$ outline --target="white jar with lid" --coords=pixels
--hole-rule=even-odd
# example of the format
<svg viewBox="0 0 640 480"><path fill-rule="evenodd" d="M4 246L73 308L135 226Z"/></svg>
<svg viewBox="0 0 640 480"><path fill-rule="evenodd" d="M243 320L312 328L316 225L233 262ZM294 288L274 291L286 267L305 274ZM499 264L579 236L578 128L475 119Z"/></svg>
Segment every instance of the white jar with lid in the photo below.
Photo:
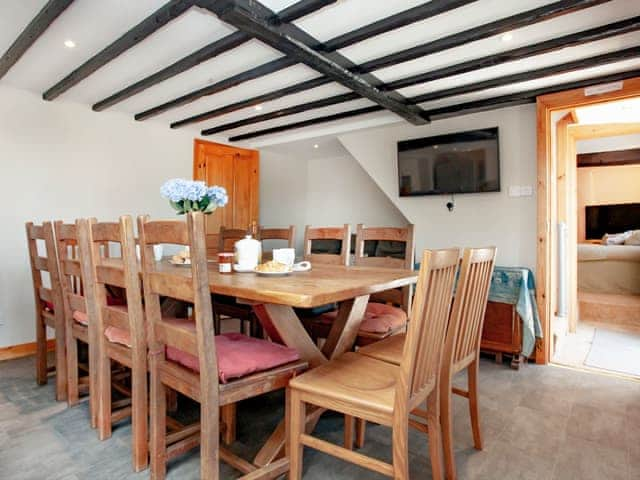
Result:
<svg viewBox="0 0 640 480"><path fill-rule="evenodd" d="M238 266L239 267L244 270L254 269L260 262L262 253L262 249L261 242L255 239L250 235L247 235L245 238L235 242L235 261Z"/></svg>

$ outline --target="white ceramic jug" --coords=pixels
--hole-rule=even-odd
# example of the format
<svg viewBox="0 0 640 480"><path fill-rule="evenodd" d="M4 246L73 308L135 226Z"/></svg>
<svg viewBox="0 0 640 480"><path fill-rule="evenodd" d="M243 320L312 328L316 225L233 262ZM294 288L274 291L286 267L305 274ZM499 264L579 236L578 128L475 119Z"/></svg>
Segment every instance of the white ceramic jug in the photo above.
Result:
<svg viewBox="0 0 640 480"><path fill-rule="evenodd" d="M251 235L247 235L244 239L235 242L235 261L238 266L243 269L253 269L260 263L262 252L261 242L255 239L253 239Z"/></svg>

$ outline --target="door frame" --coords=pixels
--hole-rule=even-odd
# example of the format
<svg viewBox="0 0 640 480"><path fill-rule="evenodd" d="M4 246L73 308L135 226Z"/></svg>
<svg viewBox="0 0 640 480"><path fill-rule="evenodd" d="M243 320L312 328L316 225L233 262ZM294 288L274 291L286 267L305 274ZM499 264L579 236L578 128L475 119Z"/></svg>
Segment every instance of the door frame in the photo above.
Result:
<svg viewBox="0 0 640 480"><path fill-rule="evenodd" d="M537 236L536 295L542 327L543 339L536 347L536 363L546 364L550 361L551 347L551 321L554 316L556 279L553 275L556 270L554 265L556 244L555 231L557 216L555 207L557 199L557 172L552 151L552 131L554 127L551 120L553 112L573 109L577 107L624 99L640 95L640 77L619 82L622 88L599 94L589 94L589 89L581 88L537 97L537 170L538 174L537 197ZM572 131L572 136L587 131L589 126L578 126L578 129Z"/></svg>

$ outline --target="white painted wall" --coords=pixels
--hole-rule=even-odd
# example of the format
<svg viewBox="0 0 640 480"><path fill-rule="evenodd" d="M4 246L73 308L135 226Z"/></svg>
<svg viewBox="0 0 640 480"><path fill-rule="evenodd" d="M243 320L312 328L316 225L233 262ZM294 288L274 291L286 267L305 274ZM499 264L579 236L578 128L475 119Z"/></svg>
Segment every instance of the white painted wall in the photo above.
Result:
<svg viewBox="0 0 640 480"><path fill-rule="evenodd" d="M496 245L498 249L497 263L501 265L535 267L536 257L536 107L527 105L439 120L429 125L418 127L410 126L405 123L392 126L376 128L338 135L339 140L369 174L409 221L416 225L416 245L418 249L433 248ZM408 197L400 198L398 192L396 145L397 141L496 126L500 129L501 192L459 195L455 197L456 208L450 213L445 206L449 196ZM528 197L508 197L509 186L533 186L533 195Z"/></svg>
<svg viewBox="0 0 640 480"><path fill-rule="evenodd" d="M0 347L34 341L34 305L24 227L26 221L40 222L55 219L70 221L82 216L95 216L100 219L115 219L118 215L148 213L155 217L169 217L173 213L159 194L160 183L171 177L190 177L192 172L192 135L171 130L163 125L134 122L128 115L108 113L94 113L86 106L58 102L46 103L32 93L0 86L0 193L2 232L0 246Z"/></svg>
<svg viewBox="0 0 640 480"><path fill-rule="evenodd" d="M301 253L305 225L328 226L351 224L354 233L357 223L379 226L406 226L407 220L385 195L354 158L345 152L339 156L306 158L293 153L293 148L288 155L286 146L276 152L266 149L261 151L260 208L260 223L266 226L284 226L292 224L296 225L298 254Z"/></svg>

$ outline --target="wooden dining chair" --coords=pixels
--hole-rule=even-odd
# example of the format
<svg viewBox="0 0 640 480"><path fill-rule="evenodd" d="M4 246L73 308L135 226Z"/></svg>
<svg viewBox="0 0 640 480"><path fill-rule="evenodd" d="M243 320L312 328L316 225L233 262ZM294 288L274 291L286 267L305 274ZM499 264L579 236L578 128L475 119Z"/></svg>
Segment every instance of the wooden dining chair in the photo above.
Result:
<svg viewBox="0 0 640 480"><path fill-rule="evenodd" d="M482 446L478 402L478 379L480 344L487 302L497 251L495 247L465 249L462 261L443 354L440 395L443 441L447 478L456 479L455 459L453 454L452 403L452 393L465 397L469 400L469 408L475 448L481 450ZM405 339L405 335L399 335L360 349L357 353L397 365L401 362ZM452 386L453 378L456 374L467 369L468 387L466 391ZM359 445L363 442L364 426L360 424L358 430Z"/></svg>
<svg viewBox="0 0 640 480"><path fill-rule="evenodd" d="M237 319L240 323L240 332L246 334L262 338L262 334L259 322L254 314L252 306L244 304L238 303L235 298L221 295L214 295L213 299L215 318L214 317L216 331L221 331L221 321L227 319ZM247 229L227 228L221 225L218 237L218 252L233 252L235 242L245 238L248 234L256 235L257 226L251 225Z"/></svg>
<svg viewBox="0 0 640 480"><path fill-rule="evenodd" d="M269 240L281 240L287 242L287 248L295 248L295 239L296 229L295 225L291 225L286 228L271 228L260 226L258 233L258 239L262 241Z"/></svg>
<svg viewBox="0 0 640 480"><path fill-rule="evenodd" d="M295 248L295 241L296 229L294 225L291 225L287 228L268 228L261 225L258 231L258 238L263 244L263 259L272 259L272 252L265 252L264 243L266 241L270 242L273 241L282 241L286 242L286 248Z"/></svg>
<svg viewBox="0 0 640 480"><path fill-rule="evenodd" d="M72 406L77 404L81 392L89 392L90 422L93 429L97 426L97 371L98 347L96 337L96 325L89 313L87 303L85 281L80 263L85 259L79 249L78 227L77 223L65 224L61 221L56 221L54 225L57 248L63 300L66 335L67 380L68 388L68 404ZM88 348L88 359L87 363L79 361L78 341ZM80 376L78 371L82 371L84 375Z"/></svg>
<svg viewBox="0 0 640 480"><path fill-rule="evenodd" d="M458 262L459 249L424 251L416 293L416 306L413 310L400 365L394 365L380 360L350 352L293 379L289 384L287 402L287 414L290 451L290 479L300 479L302 472L302 455L304 445L396 479L407 479L409 475L408 432L411 411L426 401L432 476L436 480L442 479L442 462L438 384L441 359ZM314 406L340 412L346 415L369 420L392 428L393 464L374 459L304 433L307 406Z"/></svg>
<svg viewBox="0 0 640 480"><path fill-rule="evenodd" d="M165 477L168 460L199 445L201 454L200 478L204 480L217 479L219 458L252 478L274 478L286 472L288 460L283 459L260 468L240 458L219 445L219 407L285 387L291 377L307 368L295 350L263 340L232 333L215 336L206 252L204 215L200 213L189 213L186 221L153 221L140 216L138 227L143 254L143 286L149 339L150 393L150 441L151 479L161 479ZM173 389L200 403L200 424L166 435L166 400L165 393L166 389ZM153 259L154 244L169 244L190 246L192 264L189 269L158 264ZM192 305L192 319L168 319L161 317L160 296L181 300Z"/></svg>
<svg viewBox="0 0 640 480"><path fill-rule="evenodd" d="M39 385L47 384L49 372L55 371L56 375L55 399L59 401L67 400L67 368L65 343L66 339L62 290L59 272L54 230L51 222L45 222L41 225L35 225L30 221L26 225L26 233L31 270L35 305L36 357L36 380ZM49 368L47 358L47 326L55 331L55 365ZM44 243L41 251L44 256L39 253L38 242ZM46 277L48 277L48 286L46 286Z"/></svg>
<svg viewBox="0 0 640 480"><path fill-rule="evenodd" d="M359 224L357 228L354 265L381 268L392 268L413 270L415 257L414 242L414 229L413 224L403 228L387 227L369 227ZM372 295L359 330L355 345L359 347L378 341L405 330L411 301L411 285L400 289L394 289ZM317 339L326 339L337 316L337 312L333 311L322 314L311 322L312 338ZM379 246L375 249L380 251L380 256L371 256L365 255L365 246L366 242L376 242ZM394 252L395 257L388 254Z"/></svg>
<svg viewBox="0 0 640 480"><path fill-rule="evenodd" d="M341 227L314 227L307 225L305 231L303 249L303 254L304 260L312 263L316 263L334 265L349 265L349 260L351 240L351 228L349 224L345 224ZM329 243L325 241L341 242L335 250L321 253L317 253L314 243L319 241Z"/></svg>
<svg viewBox="0 0 640 480"><path fill-rule="evenodd" d="M111 437L112 424L131 416L132 428L132 463L135 471L144 470L148 465L148 441L147 346L141 289L140 272L137 259L133 222L131 216L122 216L117 223L98 223L93 219L78 220L78 233L89 315L96 322L98 359L97 363L98 433L101 441ZM113 385L125 398L116 401L112 399L112 361L130 370L131 387L117 383ZM109 291L114 288L123 289L126 295L126 305L113 301ZM119 247L122 256L116 258L106 255L108 250L105 246Z"/></svg>

